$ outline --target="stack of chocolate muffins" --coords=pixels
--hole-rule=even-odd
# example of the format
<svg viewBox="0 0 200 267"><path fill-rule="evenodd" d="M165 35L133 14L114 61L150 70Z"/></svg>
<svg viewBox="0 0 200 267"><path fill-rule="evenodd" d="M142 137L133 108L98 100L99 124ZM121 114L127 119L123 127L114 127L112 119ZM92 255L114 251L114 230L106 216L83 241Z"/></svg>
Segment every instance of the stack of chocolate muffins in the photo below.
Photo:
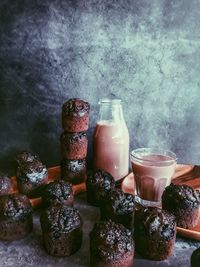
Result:
<svg viewBox="0 0 200 267"><path fill-rule="evenodd" d="M86 177L86 161L88 141L86 134L89 126L89 113L90 107L89 103L82 100L78 98L70 99L63 104L62 111L62 127L64 131L61 135L60 139L62 160L61 163L61 175L62 179L70 182L73 184L78 184L85 181Z"/></svg>

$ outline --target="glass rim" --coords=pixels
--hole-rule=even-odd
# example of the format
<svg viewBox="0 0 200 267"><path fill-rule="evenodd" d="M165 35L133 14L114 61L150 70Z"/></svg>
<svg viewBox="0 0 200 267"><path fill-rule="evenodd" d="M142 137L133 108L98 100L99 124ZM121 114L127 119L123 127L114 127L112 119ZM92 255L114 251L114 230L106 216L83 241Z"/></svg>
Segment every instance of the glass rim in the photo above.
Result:
<svg viewBox="0 0 200 267"><path fill-rule="evenodd" d="M161 155L171 157L171 159L156 161L158 163L164 163L177 162L178 159L175 153L170 150L160 148L152 147L153 148L148 147L146 147L134 149L130 152L130 157L136 159L137 161L148 162L155 163L155 160L148 159L144 159L143 156L146 155L153 155L151 154L157 155Z"/></svg>

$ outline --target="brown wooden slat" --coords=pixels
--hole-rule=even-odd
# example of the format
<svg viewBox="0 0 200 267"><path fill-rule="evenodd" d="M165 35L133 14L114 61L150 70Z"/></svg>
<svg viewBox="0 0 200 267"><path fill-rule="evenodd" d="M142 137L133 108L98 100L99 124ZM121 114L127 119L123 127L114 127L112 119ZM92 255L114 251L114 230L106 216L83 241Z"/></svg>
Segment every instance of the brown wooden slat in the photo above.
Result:
<svg viewBox="0 0 200 267"><path fill-rule="evenodd" d="M194 166L194 167L191 171L187 173L177 177L173 179L173 182L176 184L182 184L192 181L190 180L195 181L197 178L197 183L199 178L199 186L200 184L200 166Z"/></svg>
<svg viewBox="0 0 200 267"><path fill-rule="evenodd" d="M60 176L60 166L56 166L48 169L48 183L53 181L59 178ZM84 192L86 191L86 187L85 183L80 183L82 184L74 185L73 186L73 191L75 195L79 193ZM41 198L36 198L34 199L30 199L31 202L33 207L36 208L38 208L41 204L42 201ZM16 179L15 175L13 178L12 176L12 184L13 188L12 193L17 193L18 191Z"/></svg>

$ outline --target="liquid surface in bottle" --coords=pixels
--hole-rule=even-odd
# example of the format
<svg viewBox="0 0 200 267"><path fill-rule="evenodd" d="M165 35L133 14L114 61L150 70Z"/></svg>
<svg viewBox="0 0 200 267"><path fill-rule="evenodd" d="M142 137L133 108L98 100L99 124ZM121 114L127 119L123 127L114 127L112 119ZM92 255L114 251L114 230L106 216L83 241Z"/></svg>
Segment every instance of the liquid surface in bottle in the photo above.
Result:
<svg viewBox="0 0 200 267"><path fill-rule="evenodd" d="M171 157L163 155L156 155L152 154L150 155L146 155L142 157L139 161L132 158L131 162L132 164L132 168L134 173L136 186L137 195L142 199L152 201L160 201L164 190L166 186L168 186L171 182L171 178L174 174L176 162Z"/></svg>
<svg viewBox="0 0 200 267"><path fill-rule="evenodd" d="M94 169L103 169L108 172L117 180L122 178L128 174L129 158L129 136L128 131L126 126L124 122L119 122L99 121L96 125L93 138L94 142Z"/></svg>

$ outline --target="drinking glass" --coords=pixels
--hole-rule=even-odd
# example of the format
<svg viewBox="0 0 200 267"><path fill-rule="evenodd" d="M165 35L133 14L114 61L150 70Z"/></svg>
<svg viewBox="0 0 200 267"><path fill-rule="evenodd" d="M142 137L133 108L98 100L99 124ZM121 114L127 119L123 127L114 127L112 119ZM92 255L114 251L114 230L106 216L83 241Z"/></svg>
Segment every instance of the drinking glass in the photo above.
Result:
<svg viewBox="0 0 200 267"><path fill-rule="evenodd" d="M171 183L171 179L174 173L177 160L175 153L167 150L155 148L139 148L132 151L131 152L130 156L132 168L134 174L136 189L136 201L140 204L146 206L161 206L161 198L164 190L166 186L167 186Z"/></svg>

